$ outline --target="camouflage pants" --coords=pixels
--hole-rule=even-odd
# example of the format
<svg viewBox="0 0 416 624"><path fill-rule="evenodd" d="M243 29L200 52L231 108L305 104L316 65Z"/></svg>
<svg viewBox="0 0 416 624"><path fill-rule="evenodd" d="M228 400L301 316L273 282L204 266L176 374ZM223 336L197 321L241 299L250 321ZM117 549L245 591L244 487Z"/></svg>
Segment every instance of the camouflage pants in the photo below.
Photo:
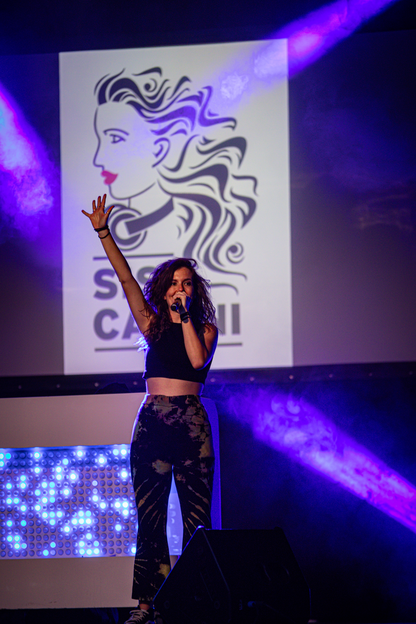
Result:
<svg viewBox="0 0 416 624"><path fill-rule="evenodd" d="M168 501L173 473L181 507L183 523L183 545L184 547L198 526L211 527L210 513L213 481L214 459L211 430L207 414L198 395L186 395L170 397L162 395L147 395L140 408L133 431L130 460L139 524L135 561L132 597L144 603L151 603L154 597L170 570L170 565L166 529Z"/></svg>

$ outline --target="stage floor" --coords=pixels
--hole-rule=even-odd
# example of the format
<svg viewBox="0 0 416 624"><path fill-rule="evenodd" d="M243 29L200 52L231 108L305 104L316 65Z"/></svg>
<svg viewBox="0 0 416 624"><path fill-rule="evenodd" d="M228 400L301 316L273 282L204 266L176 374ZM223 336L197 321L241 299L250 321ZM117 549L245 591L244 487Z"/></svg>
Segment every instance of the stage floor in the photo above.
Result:
<svg viewBox="0 0 416 624"><path fill-rule="evenodd" d="M16 622L27 624L115 624L123 624L128 617L130 607L124 608L68 609L36 609L14 610L0 610L0 620L2 624L16 624ZM368 624L363 622L350 622L346 623L341 619L331 622L326 622L325 624ZM414 623L405 623L392 622L388 623L377 623L380 624L416 624ZM314 620L310 620L310 624L324 624Z"/></svg>

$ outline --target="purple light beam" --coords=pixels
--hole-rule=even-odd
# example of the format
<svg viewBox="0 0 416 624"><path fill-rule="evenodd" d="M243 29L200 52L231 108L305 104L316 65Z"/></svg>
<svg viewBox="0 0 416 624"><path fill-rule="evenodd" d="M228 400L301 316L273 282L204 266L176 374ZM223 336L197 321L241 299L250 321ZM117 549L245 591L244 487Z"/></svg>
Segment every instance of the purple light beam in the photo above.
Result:
<svg viewBox="0 0 416 624"><path fill-rule="evenodd" d="M343 39L349 36L366 21L398 0L339 0L310 13L304 17L289 24L271 36L271 41L262 42L254 55L235 59L233 65L223 69L220 75L211 77L211 83L216 84L215 93L220 95L223 106L236 106L242 99L257 92L260 83L272 86L283 80L294 76L300 71L317 60ZM222 110L220 101L216 101L216 107Z"/></svg>
<svg viewBox="0 0 416 624"><path fill-rule="evenodd" d="M308 65L314 62L340 41L350 35L366 21L398 0L338 0L337 2L327 5L284 27L274 35L274 39L288 39L288 53L289 77L293 76ZM254 72L258 78L264 79L274 77L278 78L281 74L280 48L272 41L256 58L254 62Z"/></svg>
<svg viewBox="0 0 416 624"><path fill-rule="evenodd" d="M46 172L50 167L44 148L32 129L25 122L24 117L5 90L0 87L0 187L3 213L7 215L11 223L18 229L25 232L25 235L33 238L37 231L37 220L32 218L43 214L48 213L53 203L53 199L51 189L46 177ZM26 227L30 216L30 228Z"/></svg>
<svg viewBox="0 0 416 624"><path fill-rule="evenodd" d="M256 437L267 445L288 455L298 462L320 473L416 533L416 487L407 481L366 449L342 432L317 409L301 399L295 400L284 395L276 394L270 401L265 409L259 412L251 424Z"/></svg>

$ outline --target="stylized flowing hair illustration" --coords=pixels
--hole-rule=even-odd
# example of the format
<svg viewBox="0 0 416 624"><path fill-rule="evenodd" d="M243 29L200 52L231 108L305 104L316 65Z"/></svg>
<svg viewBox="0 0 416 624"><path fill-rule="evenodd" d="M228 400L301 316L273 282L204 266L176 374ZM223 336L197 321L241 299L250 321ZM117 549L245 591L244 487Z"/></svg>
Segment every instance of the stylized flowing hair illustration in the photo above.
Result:
<svg viewBox="0 0 416 624"><path fill-rule="evenodd" d="M166 214L173 210L178 211L180 235L186 235L182 255L189 258L193 257L213 271L236 274L235 268L244 258L243 246L235 239L238 231L245 227L256 211L256 191L257 181L255 177L240 174L240 169L247 150L247 139L235 134L237 122L233 117L221 117L210 111L209 106L212 95L212 86L207 86L195 92L191 92L191 80L184 76L175 84L162 77L162 70L157 67L126 77L123 71L116 75L104 76L96 86L95 91L99 106L108 102L119 102L133 107L144 121L148 123L155 137L157 172L160 186L171 199L170 204L164 207ZM164 162L172 144L180 140L183 136L174 164L169 166Z"/></svg>

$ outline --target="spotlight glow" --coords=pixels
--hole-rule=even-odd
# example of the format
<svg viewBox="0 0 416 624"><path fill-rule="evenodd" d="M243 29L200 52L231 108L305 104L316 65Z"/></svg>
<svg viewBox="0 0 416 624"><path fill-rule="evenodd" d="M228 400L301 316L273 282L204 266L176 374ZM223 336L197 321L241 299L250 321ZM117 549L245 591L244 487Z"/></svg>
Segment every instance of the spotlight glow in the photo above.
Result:
<svg viewBox="0 0 416 624"><path fill-rule="evenodd" d="M52 193L44 172L50 167L47 157L43 155L44 149L32 130L26 124L22 115L8 94L0 86L0 175L0 188L2 196L2 210L6 212L14 226L22 230L27 229L27 217L35 217L40 214L48 213L53 203ZM32 225L36 227L36 221L31 221Z"/></svg>
<svg viewBox="0 0 416 624"><path fill-rule="evenodd" d="M319 472L399 522L416 533L416 487L406 480L363 447L343 433L316 408L302 400L296 401L283 395L276 395L268 401L268 406L257 414L252 423L253 430L257 438L274 448L287 454L297 461Z"/></svg>
<svg viewBox="0 0 416 624"><path fill-rule="evenodd" d="M274 35L274 39L288 39L289 78L308 65L315 61L341 40L349 36L366 21L398 0L340 0L325 6L286 26ZM281 49L272 41L255 60L255 74L260 78L281 77L281 68L277 51Z"/></svg>
<svg viewBox="0 0 416 624"><path fill-rule="evenodd" d="M224 113L228 107L238 105L243 97L255 94L259 88L259 81L267 85L274 85L291 77L321 57L340 41L349 36L366 21L399 0L337 0L336 2L326 5L291 23L272 35L270 41L262 42L253 56L240 58L233 62L232 66L222 68L220 74L210 78L211 84L217 84L214 95L221 94L215 104Z"/></svg>

